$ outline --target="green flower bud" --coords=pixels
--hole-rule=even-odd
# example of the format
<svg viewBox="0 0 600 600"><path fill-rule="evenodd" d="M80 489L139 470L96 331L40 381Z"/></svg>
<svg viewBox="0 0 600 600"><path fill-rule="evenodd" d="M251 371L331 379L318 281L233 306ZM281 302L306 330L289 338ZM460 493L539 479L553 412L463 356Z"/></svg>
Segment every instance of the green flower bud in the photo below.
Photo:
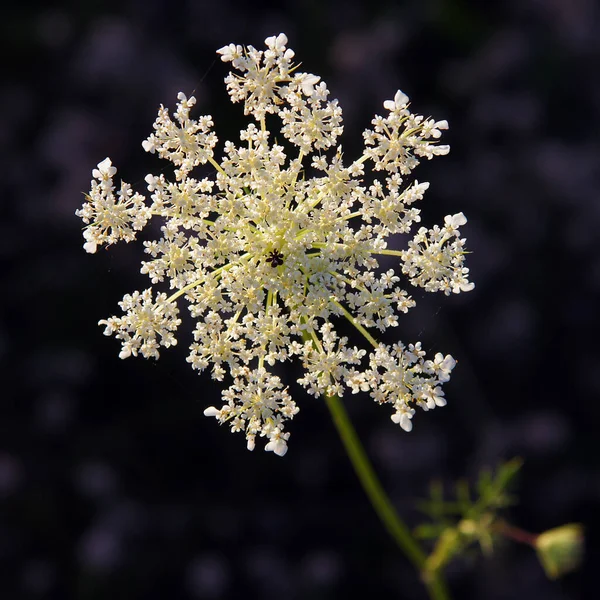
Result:
<svg viewBox="0 0 600 600"><path fill-rule="evenodd" d="M583 558L584 535L582 524L571 523L546 531L537 537L534 545L541 563L548 577L554 579L578 568Z"/></svg>

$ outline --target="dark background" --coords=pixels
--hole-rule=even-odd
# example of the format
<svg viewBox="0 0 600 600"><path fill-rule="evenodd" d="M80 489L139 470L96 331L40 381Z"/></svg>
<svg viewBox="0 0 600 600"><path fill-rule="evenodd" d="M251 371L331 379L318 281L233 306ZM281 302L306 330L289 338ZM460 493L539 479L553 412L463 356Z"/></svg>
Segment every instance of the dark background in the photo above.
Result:
<svg viewBox="0 0 600 600"><path fill-rule="evenodd" d="M553 600L595 597L592 570L599 557L595 536L600 485L598 451L600 360L597 313L600 288L599 198L600 52L599 6L592 0L513 0L498 2L440 0L313 2L63 1L7 8L0 20L3 64L0 103L2 186L0 212L2 402L0 417L0 599L246 599L425 598L418 579L377 521L354 476L323 403L294 390L302 410L291 425L290 452L282 459L261 450L246 452L244 438L203 417L203 408L218 401L219 387L191 372L184 360L187 337L158 361L118 360L118 342L104 337L96 321L116 313L122 294L149 285L139 272L140 244L117 246L91 257L82 250L81 224L74 214L89 187L91 168L109 155L123 177L143 191L145 174L160 167L141 147L161 102L173 108L178 90L198 96L198 114L212 113L220 140L234 139L243 122L240 107L230 105L222 81L228 69L213 52L229 42L262 46L265 37L285 31L304 69L322 76L345 110L344 150L356 157L362 130L399 87L410 95L416 111L450 121L451 155L420 166L416 177L432 182L423 207L428 226L455 212L464 211L474 291L456 298L414 292L418 305L393 333L407 342L420 340L429 352L451 352L460 362L447 388L448 407L416 415L414 432L405 434L366 396L348 396L346 404L391 497L412 526L419 521L413 506L431 479L473 478L482 467L519 454L526 462L518 484L520 504L510 514L514 523L535 533L577 519L588 526L587 562L582 571L557 582L546 581L532 549L507 543L490 559L475 558L453 564L448 573L454 598Z"/></svg>

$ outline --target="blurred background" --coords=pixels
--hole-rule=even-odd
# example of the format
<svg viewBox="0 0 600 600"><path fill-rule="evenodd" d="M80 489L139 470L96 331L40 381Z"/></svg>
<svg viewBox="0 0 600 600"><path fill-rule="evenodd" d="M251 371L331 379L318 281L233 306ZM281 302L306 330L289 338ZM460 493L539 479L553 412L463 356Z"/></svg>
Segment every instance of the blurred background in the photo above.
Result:
<svg viewBox="0 0 600 600"><path fill-rule="evenodd" d="M143 191L143 178L160 164L141 149L161 102L173 108L178 90L198 97L197 114L213 114L220 140L234 139L244 123L239 106L230 104L222 81L228 70L214 51L229 42L262 46L266 36L285 31L305 70L321 75L345 111L345 155L358 156L362 131L399 87L411 97L415 111L449 121L450 155L422 165L415 174L432 185L422 206L427 226L442 221L444 215L464 211L474 291L454 298L415 292L417 306L385 340L421 341L428 351L450 353L460 361L446 390L448 407L415 416L413 433L405 434L366 396L348 396L346 405L394 503L412 526L421 519L414 507L432 479L474 478L482 467L518 455L526 461L517 486L520 504L509 513L511 522L534 533L571 521L583 521L589 531L584 569L557 582L548 582L531 548L506 543L489 559L460 560L447 572L454 598L556 600L595 597L591 568L598 563L600 360L598 313L600 290L600 9L593 0L468 0L220 2L145 0L58 2L12 4L0 20L3 65L0 92L0 132L3 174L0 207L0 254L2 283L0 445L0 599L245 599L426 598L416 575L380 525L353 474L324 405L291 385L302 410L291 426L290 450L283 459L261 450L246 452L244 440L202 416L205 407L216 402L221 388L192 372L184 359L189 333L184 331L178 348L163 353L160 361L118 360L118 342L104 337L96 321L116 313L122 294L149 285L140 273L141 245L114 246L91 257L82 250L81 223L74 215L89 187L92 167L109 155L124 179Z"/></svg>

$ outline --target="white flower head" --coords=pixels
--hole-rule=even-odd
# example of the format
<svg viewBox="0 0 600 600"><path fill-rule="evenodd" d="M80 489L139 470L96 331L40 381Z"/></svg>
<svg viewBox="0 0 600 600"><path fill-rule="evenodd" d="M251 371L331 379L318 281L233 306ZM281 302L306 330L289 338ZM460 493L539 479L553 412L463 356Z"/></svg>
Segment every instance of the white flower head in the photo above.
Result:
<svg viewBox="0 0 600 600"><path fill-rule="evenodd" d="M144 227L150 218L150 209L145 205L143 196L137 193L133 193L131 186L125 182L121 182L121 188L115 193L113 178L117 170L112 164L110 159L106 158L98 164L97 168L92 170L93 179L91 183L91 189L82 208L76 211L76 215L80 217L87 226L84 230L83 236L86 241L83 248L90 253L95 253L99 245L105 244L109 245L121 241L129 242L135 239L136 233Z"/></svg>
<svg viewBox="0 0 600 600"><path fill-rule="evenodd" d="M155 300L151 289L146 289L141 293L137 291L130 295L126 294L119 305L126 314L122 317L112 317L107 320L99 320L99 325L105 325L104 335L114 335L118 339L122 340L122 347L120 358L127 358L131 355L135 356L139 353L146 358L159 358L159 346L169 347L177 344L177 340L174 334L181 322L178 316L178 309L177 305L169 301L164 293L159 294Z"/></svg>
<svg viewBox="0 0 600 600"><path fill-rule="evenodd" d="M116 169L107 157L94 169L90 193L78 214L86 224L84 249L93 253L100 246L133 239L151 218L160 223L150 233L161 233L144 242L145 257L141 269L153 285L170 291L146 290L126 295L120 304L123 314L101 321L106 333L121 340L121 359L133 356L158 357L160 348L176 345L180 303L186 303L195 325L187 361L200 373L207 370L216 381L227 381L220 406L209 406L203 414L244 435L249 451L264 437L264 449L282 457L287 452L290 433L286 429L299 408L275 370L280 363L296 360L304 367L299 383L313 396L368 392L376 403L390 405L392 421L410 432L417 407L427 411L446 403L442 387L456 363L452 357L438 352L431 361L420 343L385 345L376 338L398 325L400 316L416 304L407 290L408 284L448 294L471 290L459 228L467 223L462 212L446 217L442 226L414 228L421 220L419 205L430 183L405 180L422 159L447 154L448 147L437 143L448 124L410 112L408 96L400 91L383 105L389 114L373 118L373 129L365 131L363 155L347 164L338 141L343 129L341 108L319 76L300 71L284 33L267 38L264 50L229 43L217 52L233 68L225 80L232 103L240 103L251 121L240 133L239 140L228 140L219 146L210 115L193 116L196 98L179 92L174 113L161 105L151 133L142 148L171 164L172 176L167 169L145 176L148 198L136 192L126 183L115 186ZM395 234L412 234L407 250L395 250L388 245ZM379 264L382 257L396 262L396 268Z"/></svg>

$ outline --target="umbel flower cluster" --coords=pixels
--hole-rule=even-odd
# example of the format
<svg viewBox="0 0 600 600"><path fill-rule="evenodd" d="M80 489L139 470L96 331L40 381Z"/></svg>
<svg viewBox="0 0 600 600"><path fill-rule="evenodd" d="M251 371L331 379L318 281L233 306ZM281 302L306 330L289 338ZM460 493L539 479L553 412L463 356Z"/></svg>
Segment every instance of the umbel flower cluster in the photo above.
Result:
<svg viewBox="0 0 600 600"><path fill-rule="evenodd" d="M206 408L205 414L244 434L252 451L257 436L266 438L265 449L282 456L287 450L286 422L295 416L299 408L274 370L280 362L298 359L304 370L299 382L313 396L368 392L377 403L391 405L391 420L410 432L416 407L428 410L446 403L441 385L448 380L456 360L440 353L428 359L420 343L385 345L374 336L398 325L398 313L405 313L416 304L404 287L408 284L446 295L471 290L460 228L467 221L462 213L445 217L443 225L417 229L404 251L388 247L390 235L410 232L420 220L419 203L430 184L412 179L412 172L422 159L447 154L450 148L437 142L449 124L411 113L408 97L400 91L384 104L385 116L376 116L364 134L364 154L346 165L338 141L342 131L342 110L318 75L299 72L285 34L266 38L264 51L232 44L217 51L235 69L225 80L232 103L242 103L251 123L240 132L239 142L225 141L221 159L216 158L217 139L210 116L191 117L195 99L180 92L174 115L161 105L152 134L142 143L144 150L174 164L174 177L147 174L148 197L133 192L128 183L115 184L116 169L108 157L97 165L84 207L76 213L84 220L85 251L94 253L100 246L132 241L152 217L161 220L162 238L144 242L147 257L141 268L155 286L168 287L171 294L151 288L125 296L120 306L124 314L100 321L106 335L114 335L122 344L120 358L135 356L158 358L160 347L176 345L180 303L185 301L196 324L187 362L199 372L210 369L213 379L232 383L222 394L223 406ZM335 327L346 320L363 336L367 349L351 346ZM397 262L397 269L382 270L379 260L387 255ZM373 171L366 180L365 166Z"/></svg>

